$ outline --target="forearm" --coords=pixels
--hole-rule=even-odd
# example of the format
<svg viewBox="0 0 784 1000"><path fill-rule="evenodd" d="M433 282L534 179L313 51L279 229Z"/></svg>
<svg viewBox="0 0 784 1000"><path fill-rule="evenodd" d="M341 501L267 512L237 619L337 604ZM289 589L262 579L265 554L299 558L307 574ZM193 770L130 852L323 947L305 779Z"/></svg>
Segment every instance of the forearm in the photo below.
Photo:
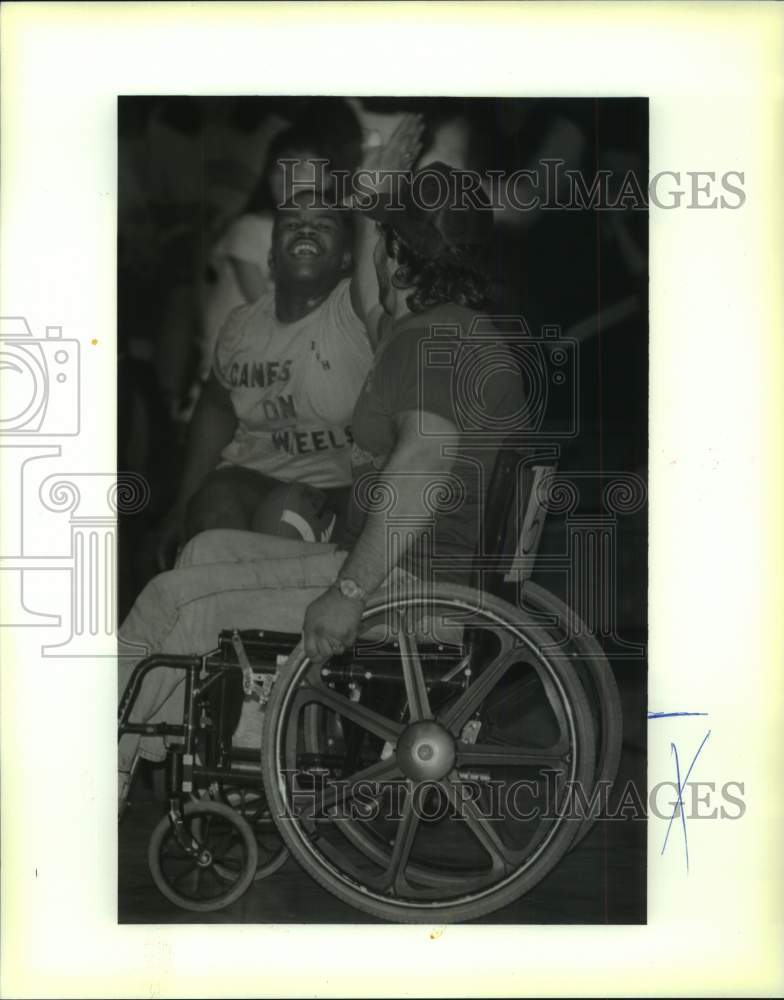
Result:
<svg viewBox="0 0 784 1000"><path fill-rule="evenodd" d="M357 314L364 323L372 342L379 338L379 327L384 320L385 314L379 302L379 290L374 261L374 248L378 238L376 224L366 212L375 200L375 208L400 206L398 189L393 176L410 169L422 147L423 120L420 115L407 114L402 119L384 147L367 152L359 174L364 178L360 188L370 196L366 202L362 197L351 203L355 210L356 229L354 255L354 272L351 285L352 303Z"/></svg>
<svg viewBox="0 0 784 1000"><path fill-rule="evenodd" d="M352 304L355 312L367 327L371 319L371 314L379 309L379 289L373 256L378 234L375 223L360 212L355 212L355 238L353 252L354 269L352 275L350 288Z"/></svg>

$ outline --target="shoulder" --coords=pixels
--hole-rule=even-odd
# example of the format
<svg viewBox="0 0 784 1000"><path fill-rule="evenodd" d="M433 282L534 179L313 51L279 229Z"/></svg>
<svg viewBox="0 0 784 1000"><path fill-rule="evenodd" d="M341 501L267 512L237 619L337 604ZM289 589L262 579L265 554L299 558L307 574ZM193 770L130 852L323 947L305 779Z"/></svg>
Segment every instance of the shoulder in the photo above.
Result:
<svg viewBox="0 0 784 1000"><path fill-rule="evenodd" d="M427 310L421 313L409 315L398 321L395 327L401 335L410 337L428 335L442 337L458 334L468 336L480 315L455 303L446 303Z"/></svg>
<svg viewBox="0 0 784 1000"><path fill-rule="evenodd" d="M218 342L224 348L234 347L241 343L248 334L258 329L259 324L265 324L274 312L274 290L263 295L254 302L238 306L229 312L218 336Z"/></svg>
<svg viewBox="0 0 784 1000"><path fill-rule="evenodd" d="M241 326L245 326L264 319L270 315L274 316L275 300L275 290L270 290L252 302L241 305L233 309L229 314L228 319Z"/></svg>
<svg viewBox="0 0 784 1000"><path fill-rule="evenodd" d="M323 322L325 317L339 317L347 307L351 308L350 291L350 279L345 278L338 281L329 293L313 311L307 314L310 321Z"/></svg>
<svg viewBox="0 0 784 1000"><path fill-rule="evenodd" d="M389 331L389 347L385 353L392 359L404 357L414 353L418 355L424 350L428 354L442 349L447 352L464 342L470 336L478 317L476 313L455 304L447 303L418 314L413 314L397 321Z"/></svg>
<svg viewBox="0 0 784 1000"><path fill-rule="evenodd" d="M353 344L367 344L369 351L369 344L364 324L357 314L352 303L350 278L344 278L339 281L319 308L313 315L315 321L321 326L325 334L328 329L330 335L333 339L337 336L343 337Z"/></svg>
<svg viewBox="0 0 784 1000"><path fill-rule="evenodd" d="M335 286L326 300L327 304L340 304L350 297L350 278L342 278Z"/></svg>

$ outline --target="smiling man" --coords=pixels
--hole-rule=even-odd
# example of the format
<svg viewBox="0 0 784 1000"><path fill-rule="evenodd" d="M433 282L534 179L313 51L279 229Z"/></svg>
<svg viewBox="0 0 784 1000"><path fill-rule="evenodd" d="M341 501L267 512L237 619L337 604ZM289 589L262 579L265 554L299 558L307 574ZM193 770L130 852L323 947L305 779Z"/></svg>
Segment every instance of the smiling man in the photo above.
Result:
<svg viewBox="0 0 784 1000"><path fill-rule="evenodd" d="M355 481L347 527L329 544L314 544L239 531L204 532L186 545L175 571L158 576L144 589L120 630L121 639L138 648L163 653L200 653L211 649L221 628L266 628L302 634L304 652L315 661L327 659L352 643L368 597L403 574L430 582L419 541L428 535L437 554L448 558L445 579L464 580L472 558L481 521L483 494L495 456L494 447L473 448L462 424L455 372L473 372L473 381L482 387L483 410L492 427L515 416L521 408L522 386L519 372L495 350L485 362L487 340L472 341L470 331L489 298L490 282L485 263L490 235L491 213L451 208L423 214L412 205L377 232L373 223L360 218L357 265L348 292L377 344L372 367L353 411ZM176 722L183 717L183 683L180 671L157 669L145 678L132 721ZM316 242L310 228L303 234L300 212L278 236L276 261L291 256L300 275L319 259L307 243ZM121 804L138 755L161 761L165 753L161 739L124 735L118 752ZM418 151L420 128L410 115L393 135L392 165L402 160L405 149ZM390 544L388 507L377 499L394 496L393 518L406 525L402 545ZM439 358L425 360L437 329L453 331L455 336L437 343ZM129 659L120 666L120 696L134 665ZM450 169L438 164L438 169L451 179Z"/></svg>
<svg viewBox="0 0 784 1000"><path fill-rule="evenodd" d="M351 412L373 355L366 331L353 306L349 279L352 269L351 229L349 213L313 206L313 192L302 192L276 213L269 263L275 278L275 290L231 312L217 340L212 371L193 416L183 477L176 502L162 529L158 561L168 566L175 547L202 531L219 528L259 531L327 542L347 500L351 481Z"/></svg>

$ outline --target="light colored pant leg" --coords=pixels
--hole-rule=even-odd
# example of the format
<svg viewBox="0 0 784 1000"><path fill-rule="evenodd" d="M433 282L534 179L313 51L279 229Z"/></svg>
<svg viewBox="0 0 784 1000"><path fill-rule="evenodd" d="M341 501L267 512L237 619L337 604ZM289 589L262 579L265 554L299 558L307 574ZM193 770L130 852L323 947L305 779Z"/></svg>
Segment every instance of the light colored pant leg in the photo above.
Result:
<svg viewBox="0 0 784 1000"><path fill-rule="evenodd" d="M310 556L337 551L333 543L315 543L260 533L225 529L214 529L199 533L184 546L177 560L176 568L186 568L197 565L224 563L250 562L261 559L289 558L293 556Z"/></svg>
<svg viewBox="0 0 784 1000"><path fill-rule="evenodd" d="M297 553L304 544L308 553L275 558L257 558L253 561L187 565L158 576L144 589L119 631L120 640L143 647L147 652L202 655L215 649L219 632L224 629L266 628L299 634L307 606L333 582L346 556L333 547L294 542ZM172 668L158 668L146 677L130 721L180 723L183 710L184 673ZM128 773L138 753L156 761L164 758L163 739L127 734L119 743L119 770ZM119 690L122 695L138 660L122 658L119 669ZM276 551L282 552L288 540L272 538ZM258 539L270 539L259 534Z"/></svg>

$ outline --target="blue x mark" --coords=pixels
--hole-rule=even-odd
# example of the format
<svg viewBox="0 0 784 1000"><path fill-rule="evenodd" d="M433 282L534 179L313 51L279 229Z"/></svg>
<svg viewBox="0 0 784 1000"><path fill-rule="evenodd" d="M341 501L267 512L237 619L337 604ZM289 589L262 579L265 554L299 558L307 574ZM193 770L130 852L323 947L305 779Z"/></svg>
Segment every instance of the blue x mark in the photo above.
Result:
<svg viewBox="0 0 784 1000"><path fill-rule="evenodd" d="M665 851L673 821L680 805L681 822L683 831L687 873L689 869L689 858L687 829L685 811L683 806L682 793L687 783L693 767L712 731L708 730L692 760L684 780L681 782L678 750L675 744L671 742L671 751L675 757L677 789L677 798L673 808L673 812L670 818L663 844L661 854Z"/></svg>

